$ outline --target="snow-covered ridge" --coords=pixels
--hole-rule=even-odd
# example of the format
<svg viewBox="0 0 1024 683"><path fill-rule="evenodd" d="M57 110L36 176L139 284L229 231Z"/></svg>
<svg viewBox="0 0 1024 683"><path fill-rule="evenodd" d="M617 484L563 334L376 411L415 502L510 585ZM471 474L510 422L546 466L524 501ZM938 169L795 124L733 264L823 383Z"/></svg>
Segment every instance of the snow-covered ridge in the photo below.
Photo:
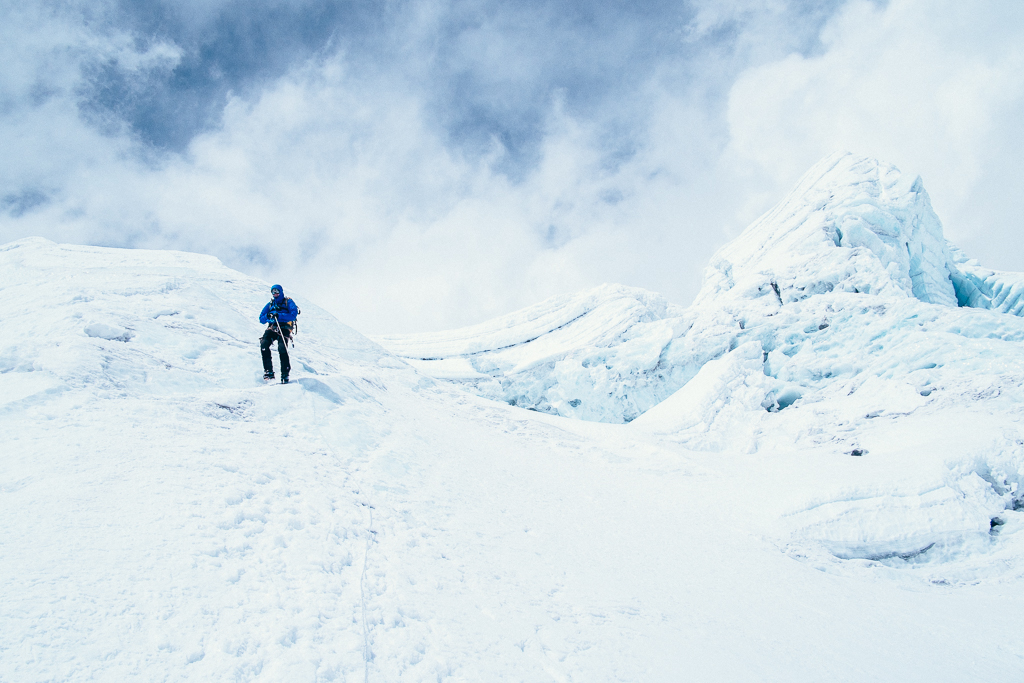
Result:
<svg viewBox="0 0 1024 683"><path fill-rule="evenodd" d="M683 310L670 304L661 296L641 289L615 285L606 285L579 294L557 296L540 303L477 325L444 332L378 337L400 356L428 360L445 357L464 356L503 350L543 339L543 345L550 347L550 356L589 344L606 344L620 334L623 327L678 315ZM549 336L557 332L561 333L556 340Z"/></svg>
<svg viewBox="0 0 1024 683"><path fill-rule="evenodd" d="M641 289L615 285L605 285L579 294L555 297L531 307L476 326L432 334L380 337L376 340L425 374L465 384L481 395L523 407L590 420L619 422L636 416L663 399L684 382L682 375L670 379L658 371L663 345L676 334L682 310L656 294Z"/></svg>
<svg viewBox="0 0 1024 683"><path fill-rule="evenodd" d="M216 258L183 252L115 249L56 244L41 238L31 238L0 246L0 264L5 275L5 314L19 329L0 353L0 390L29 376L34 387L76 387L98 385L114 391L128 387L156 395L174 394L183 388L249 387L260 374L252 365L252 347L263 331L255 316L265 303L266 285L223 266ZM315 373L384 362L399 365L386 351L344 325L299 294L295 298L303 310L299 334L306 334L321 367L297 365L296 371Z"/></svg>

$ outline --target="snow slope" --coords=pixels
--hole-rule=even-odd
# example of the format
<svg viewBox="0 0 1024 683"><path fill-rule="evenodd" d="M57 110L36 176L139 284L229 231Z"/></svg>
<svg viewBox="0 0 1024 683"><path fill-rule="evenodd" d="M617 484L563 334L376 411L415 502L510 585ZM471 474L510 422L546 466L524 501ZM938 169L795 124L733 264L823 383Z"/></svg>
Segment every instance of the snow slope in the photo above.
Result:
<svg viewBox="0 0 1024 683"><path fill-rule="evenodd" d="M262 385L256 318L270 287L199 255L79 247L25 240L0 247L5 338L0 343L0 554L0 680L479 681L1014 680L1024 665L1024 635L1012 626L1024 606L1024 549L1021 321L995 301L1013 277L967 267L951 249L949 264L989 285L990 310L924 302L914 294L913 258L907 258L909 289L892 283L884 294L834 290L800 298L796 284L769 291L722 289L717 305L680 311L648 293L612 286L465 333L433 336L435 346L514 367L540 368L562 357L605 359L607 386L634 381L658 404L627 424L567 419L476 396L462 384L430 378L431 361L406 363L294 294L302 309L291 385ZM658 387L657 375L620 372L641 357L631 341L681 368L676 392ZM770 265L778 283L787 283L782 261ZM599 375L587 371L573 380L587 388ZM926 272L917 291L937 297Z"/></svg>

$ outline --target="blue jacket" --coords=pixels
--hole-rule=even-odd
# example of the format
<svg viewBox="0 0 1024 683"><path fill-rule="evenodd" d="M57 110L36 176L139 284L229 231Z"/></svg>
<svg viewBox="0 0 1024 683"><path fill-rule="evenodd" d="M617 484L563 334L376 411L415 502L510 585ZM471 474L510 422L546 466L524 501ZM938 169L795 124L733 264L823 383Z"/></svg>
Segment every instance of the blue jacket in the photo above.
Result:
<svg viewBox="0 0 1024 683"><path fill-rule="evenodd" d="M275 288L281 289L281 295L271 300L263 309L260 315L259 319L261 323L266 324L272 322L276 316L278 322L282 323L295 321L299 312L297 306L290 298L286 298L283 293L283 289L279 286L275 284Z"/></svg>

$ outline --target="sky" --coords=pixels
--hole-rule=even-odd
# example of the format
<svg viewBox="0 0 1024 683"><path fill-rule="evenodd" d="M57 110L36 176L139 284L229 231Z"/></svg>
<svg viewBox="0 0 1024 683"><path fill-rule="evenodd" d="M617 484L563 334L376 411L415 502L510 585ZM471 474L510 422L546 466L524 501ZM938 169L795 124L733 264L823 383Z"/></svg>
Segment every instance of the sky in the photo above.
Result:
<svg viewBox="0 0 1024 683"><path fill-rule="evenodd" d="M0 243L37 235L59 242L200 252L315 301L364 334L431 331L473 324L553 296L611 282L655 290L681 306L691 303L711 254L786 195L809 166L837 149L878 157L922 178L949 239L990 268L1024 272L1022 160L1024 149L1024 2L971 0L810 1L756 0L500 2L489 0L58 0L0 2Z"/></svg>

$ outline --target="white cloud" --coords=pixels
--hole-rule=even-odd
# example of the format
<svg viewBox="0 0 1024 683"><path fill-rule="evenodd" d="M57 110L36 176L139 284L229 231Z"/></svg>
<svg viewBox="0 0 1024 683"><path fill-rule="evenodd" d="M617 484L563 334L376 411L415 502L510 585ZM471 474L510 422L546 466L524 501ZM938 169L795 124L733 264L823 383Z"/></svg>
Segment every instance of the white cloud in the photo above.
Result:
<svg viewBox="0 0 1024 683"><path fill-rule="evenodd" d="M484 152L463 149L443 120L460 102L439 108L429 45L444 33L445 3L416 3L422 14L406 17L410 52L397 67L370 68L341 49L318 54L251 94L231 96L217 129L197 135L183 153L153 153L124 129L98 133L78 112L84 65L115 59L128 73L170 68L182 55L170 42L138 40L128 31L89 28L78 15L24 10L5 50L15 65L0 77L8 107L0 113L0 174L7 211L0 211L0 242L35 233L60 241L192 250L218 255L229 264L306 294L366 333L426 330L469 324L555 294L612 281L653 289L684 305L694 296L710 253L783 195L806 168L838 146L879 156L923 175L951 235L987 262L976 246L1007 238L994 229L1021 216L1020 193L1013 191L1020 164L1020 20L989 9L934 11L931 3L895 0L885 7L855 1L827 25L818 57L780 56L804 42L814 23L780 0L703 3L704 10L679 40L703 41L725 29L736 34L704 51L655 56L629 87L609 88L597 110L573 104L554 79L544 80L545 59L514 60L524 38L522 30L504 40L500 22L482 20L480 31L465 34L447 69L495 71L475 75L481 102L497 93L539 121L536 158L513 180L501 171L510 153L494 138ZM488 49L475 55L471 45L476 34L486 34ZM549 23L565 32L555 17L535 22L539 31ZM612 51L628 52L629 37Z"/></svg>
<svg viewBox="0 0 1024 683"><path fill-rule="evenodd" d="M99 146L100 154L79 153L76 166L62 180L62 200L19 220L19 230L33 224L39 234L70 241L186 249L218 254L230 263L310 294L359 329L370 332L434 329L469 323L560 293L615 280L689 294L708 254L686 254L687 193L679 185L699 173L708 150L705 115L664 91L648 94L660 102L648 145L629 161L608 167L600 127L567 115L557 95L549 102L539 164L518 184L495 170L503 151L496 142L491 156L468 161L446 147L439 132L426 124L421 98L398 82L355 78L340 55L298 67L251 102L235 97L226 108L221 129L195 137L186 154L144 164L132 155L114 153L115 145ZM80 131L81 139L94 145L94 137Z"/></svg>

